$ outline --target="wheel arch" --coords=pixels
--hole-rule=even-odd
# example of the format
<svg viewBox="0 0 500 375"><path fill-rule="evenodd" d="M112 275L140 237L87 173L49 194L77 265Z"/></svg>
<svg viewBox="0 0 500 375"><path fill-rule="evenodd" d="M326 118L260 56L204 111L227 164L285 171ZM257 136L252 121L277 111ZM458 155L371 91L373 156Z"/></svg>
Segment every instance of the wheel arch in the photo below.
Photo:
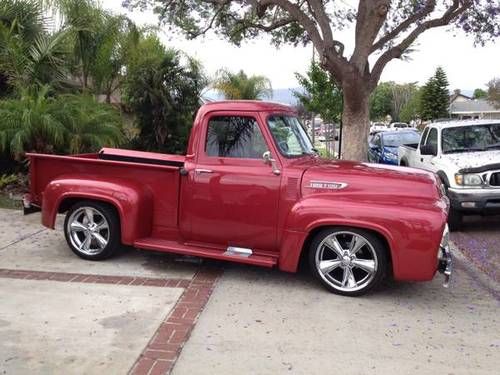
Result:
<svg viewBox="0 0 500 375"><path fill-rule="evenodd" d="M385 230L381 228L374 228L373 225L360 223L340 222L324 222L313 225L305 232L304 232L301 240L295 241L299 243L296 249L292 250L283 247L280 252L280 269L289 272L295 272L306 263L306 260L310 245L312 241L319 232L325 229L337 227L349 227L367 231L371 233L381 240L385 247L389 263L388 268L388 272L394 273L394 268L397 264L397 257L394 251L394 245L390 245L393 241L389 233ZM294 241L285 241L287 246L291 244Z"/></svg>
<svg viewBox="0 0 500 375"><path fill-rule="evenodd" d="M102 180L103 185L98 185L87 179L81 179L77 181L73 179L59 179L51 182L46 188L44 192L42 206L42 223L49 228L54 228L57 213L65 212L76 203L85 200L89 200L107 204L116 211L120 224L122 243L130 245L138 238L146 237L151 233L153 207L152 196L150 192L133 183L123 182L118 185ZM145 216L143 212L151 213Z"/></svg>

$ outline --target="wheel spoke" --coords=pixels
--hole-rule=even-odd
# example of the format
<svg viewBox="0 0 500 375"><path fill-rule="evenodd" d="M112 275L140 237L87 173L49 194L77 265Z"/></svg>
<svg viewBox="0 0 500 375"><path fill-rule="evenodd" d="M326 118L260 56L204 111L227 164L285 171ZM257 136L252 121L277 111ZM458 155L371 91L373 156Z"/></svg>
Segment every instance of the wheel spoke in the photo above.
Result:
<svg viewBox="0 0 500 375"><path fill-rule="evenodd" d="M79 248L80 250L84 250L88 251L90 247L91 241L91 235L87 233L85 237L84 241L82 241Z"/></svg>
<svg viewBox="0 0 500 375"><path fill-rule="evenodd" d="M353 236L350 244L349 251L351 255L355 255L361 248L367 244L366 240L360 236L354 235Z"/></svg>
<svg viewBox="0 0 500 375"><path fill-rule="evenodd" d="M340 266L341 262L340 260L324 260L326 261L321 261L319 265L320 270L323 274L327 274L334 270L335 269Z"/></svg>
<svg viewBox="0 0 500 375"><path fill-rule="evenodd" d="M99 233L93 232L92 235L97 241L99 248L104 248L107 244L107 240L102 236Z"/></svg>
<svg viewBox="0 0 500 375"><path fill-rule="evenodd" d="M81 223L75 220L70 225L71 231L78 232L84 231L87 230L87 227Z"/></svg>
<svg viewBox="0 0 500 375"><path fill-rule="evenodd" d="M92 209L90 208L85 208L85 216L87 219L89 224L93 224L94 222L94 213Z"/></svg>
<svg viewBox="0 0 500 375"><path fill-rule="evenodd" d="M353 259L352 262L353 265L358 268L362 269L367 272L371 274L371 273L375 272L375 261L373 260L357 259Z"/></svg>
<svg viewBox="0 0 500 375"><path fill-rule="evenodd" d="M338 257L338 258L342 258L343 254L343 249L336 237L337 236L333 235L329 237L328 237L326 241L325 242L326 247L335 252Z"/></svg>
<svg viewBox="0 0 500 375"><path fill-rule="evenodd" d="M342 285L344 287L352 288L357 286L357 283L354 277L354 275L351 269L352 268L347 267L345 269L344 267L344 272L343 276Z"/></svg>
<svg viewBox="0 0 500 375"><path fill-rule="evenodd" d="M106 229L109 229L108 224L106 220L102 220L101 222L97 224L96 229L97 232L99 232Z"/></svg>

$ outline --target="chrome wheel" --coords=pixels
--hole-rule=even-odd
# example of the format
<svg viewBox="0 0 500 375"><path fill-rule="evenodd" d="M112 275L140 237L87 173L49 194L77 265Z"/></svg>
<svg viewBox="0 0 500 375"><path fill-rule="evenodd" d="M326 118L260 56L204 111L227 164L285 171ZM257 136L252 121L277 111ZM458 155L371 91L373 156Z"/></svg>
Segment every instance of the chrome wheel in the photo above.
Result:
<svg viewBox="0 0 500 375"><path fill-rule="evenodd" d="M72 246L76 250L86 255L96 255L101 253L106 247L110 239L110 231L108 221L102 213L94 207L85 206L77 209L70 216L66 223L66 232Z"/></svg>
<svg viewBox="0 0 500 375"><path fill-rule="evenodd" d="M327 235L319 244L315 252L315 265L319 275L323 281L336 290L343 292L353 292L361 290L368 286L376 276L379 265L378 257L373 245L366 238L360 234L348 231L338 231Z"/></svg>

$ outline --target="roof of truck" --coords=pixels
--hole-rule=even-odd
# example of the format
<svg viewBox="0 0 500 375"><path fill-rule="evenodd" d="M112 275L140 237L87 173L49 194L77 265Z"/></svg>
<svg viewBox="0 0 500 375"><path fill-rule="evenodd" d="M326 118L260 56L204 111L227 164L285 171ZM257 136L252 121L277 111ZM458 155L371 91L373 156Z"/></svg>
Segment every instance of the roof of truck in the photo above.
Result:
<svg viewBox="0 0 500 375"><path fill-rule="evenodd" d="M256 100L227 100L221 101L211 102L207 103L202 106L206 111L226 110L249 111L282 111L289 112L294 110L291 106L279 103L273 102L268 102Z"/></svg>
<svg viewBox="0 0 500 375"><path fill-rule="evenodd" d="M454 120L438 122L428 124L438 129L457 127L464 126L487 125L496 124L500 124L500 119L490 119L486 120Z"/></svg>

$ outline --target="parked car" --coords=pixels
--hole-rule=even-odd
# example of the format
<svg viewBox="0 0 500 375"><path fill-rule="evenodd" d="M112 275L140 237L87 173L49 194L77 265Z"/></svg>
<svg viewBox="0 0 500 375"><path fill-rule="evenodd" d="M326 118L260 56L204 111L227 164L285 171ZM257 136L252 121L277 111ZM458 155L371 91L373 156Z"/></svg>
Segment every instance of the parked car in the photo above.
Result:
<svg viewBox="0 0 500 375"><path fill-rule="evenodd" d="M431 123L424 130L420 142L400 147L398 153L399 165L420 168L437 173L445 186L451 205L448 221L451 230L456 230L460 228L463 215L470 214L500 214L500 120L469 120Z"/></svg>
<svg viewBox="0 0 500 375"><path fill-rule="evenodd" d="M419 142L420 136L416 131L410 130L402 130L400 131L392 131L379 133L373 136L369 143L368 156L368 161L375 163L398 165L398 147L405 144L414 144Z"/></svg>
<svg viewBox="0 0 500 375"><path fill-rule="evenodd" d="M302 256L308 260L313 274L331 292L352 296L363 294L377 285L389 273L397 280L423 281L432 279L438 269L447 279L451 273L451 259L447 243L447 200L435 175L425 171L407 171L400 167L380 166L348 161L334 161L319 158L292 108L284 105L253 101L226 101L206 104L200 108L195 119L185 156L105 148L95 154L68 156L30 154L30 192L25 198L26 213L41 207L43 225L53 229L57 213L66 213L64 232L69 247L79 257L91 260L105 259L120 251L120 243L141 249L177 253L276 268L295 273Z"/></svg>
<svg viewBox="0 0 500 375"><path fill-rule="evenodd" d="M394 122L390 124L389 127L390 130L397 130L410 128L412 127L408 124L403 122Z"/></svg>
<svg viewBox="0 0 500 375"><path fill-rule="evenodd" d="M386 123L378 122L374 122L370 127L370 135L383 131L385 131L389 130L385 124Z"/></svg>

